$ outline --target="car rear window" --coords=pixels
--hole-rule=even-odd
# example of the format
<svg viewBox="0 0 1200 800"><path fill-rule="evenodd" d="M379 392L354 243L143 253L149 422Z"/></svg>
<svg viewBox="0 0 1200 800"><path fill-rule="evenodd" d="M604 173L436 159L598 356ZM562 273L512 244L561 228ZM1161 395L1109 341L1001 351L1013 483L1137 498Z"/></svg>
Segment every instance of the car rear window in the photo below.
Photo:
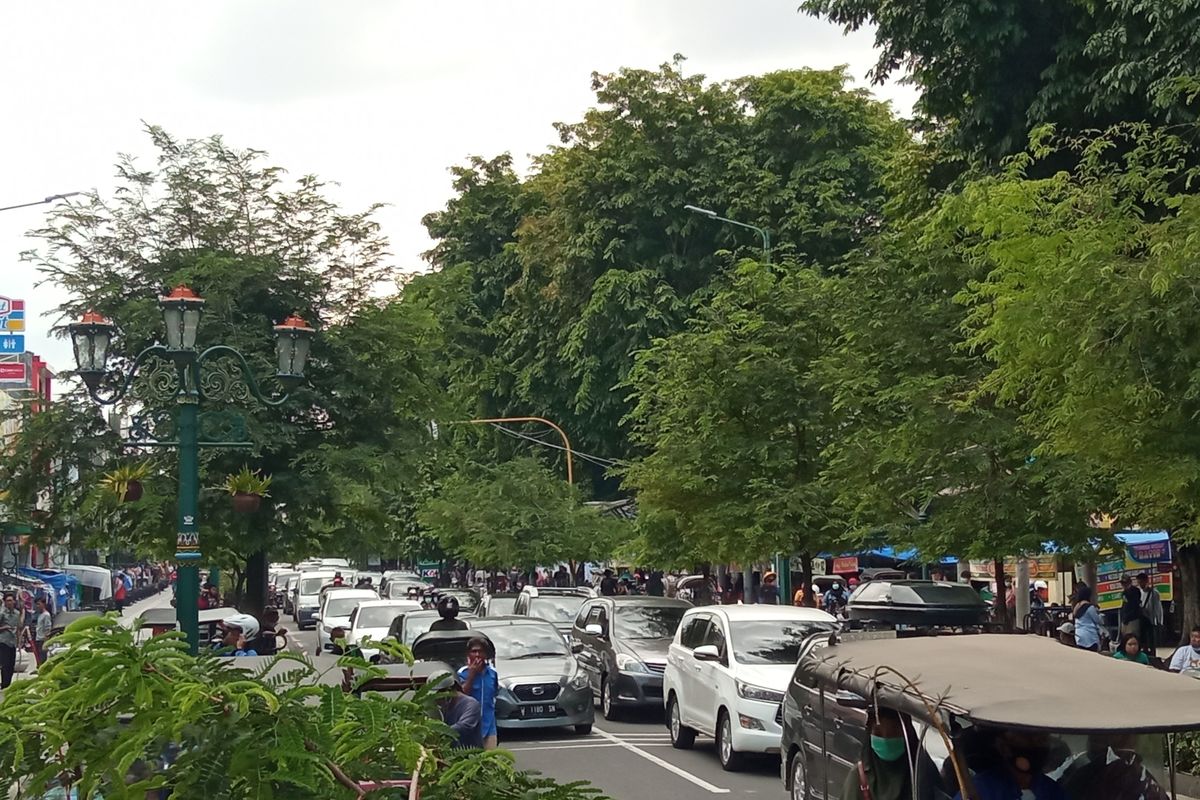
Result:
<svg viewBox="0 0 1200 800"><path fill-rule="evenodd" d="M771 620L747 621L739 620L731 625L732 647L736 662L744 664L795 664L799 659L799 652L805 638L814 633L837 629L836 623L787 620Z"/></svg>

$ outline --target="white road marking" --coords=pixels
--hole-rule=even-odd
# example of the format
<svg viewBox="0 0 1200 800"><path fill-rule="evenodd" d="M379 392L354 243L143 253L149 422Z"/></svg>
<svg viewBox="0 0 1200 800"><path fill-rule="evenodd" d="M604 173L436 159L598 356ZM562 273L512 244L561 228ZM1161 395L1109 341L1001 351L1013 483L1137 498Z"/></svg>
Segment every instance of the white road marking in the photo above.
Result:
<svg viewBox="0 0 1200 800"><path fill-rule="evenodd" d="M730 793L730 789L718 787L691 774L685 770L650 753L629 742L625 741L610 733L598 728L593 728L593 733L649 761L711 793L718 794Z"/></svg>

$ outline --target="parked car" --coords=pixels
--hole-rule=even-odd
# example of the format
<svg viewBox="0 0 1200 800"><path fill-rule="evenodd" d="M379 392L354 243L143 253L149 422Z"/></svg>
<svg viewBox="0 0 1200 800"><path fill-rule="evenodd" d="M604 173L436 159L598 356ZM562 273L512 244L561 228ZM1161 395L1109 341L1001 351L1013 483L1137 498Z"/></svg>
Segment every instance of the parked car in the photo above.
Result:
<svg viewBox="0 0 1200 800"><path fill-rule="evenodd" d="M507 616L513 614L518 593L500 593L496 592L484 595L476 612L479 617L486 617Z"/></svg>
<svg viewBox="0 0 1200 800"><path fill-rule="evenodd" d="M351 613L346 637L348 644L358 646L368 639L376 642L381 641L387 636L392 623L396 618L413 611L418 611L422 608L419 603L407 600L375 599L368 599L360 602ZM377 653L378 649L363 649L362 655L369 659Z"/></svg>
<svg viewBox="0 0 1200 800"><path fill-rule="evenodd" d="M500 678L500 688L496 700L497 727L501 729L521 729L572 726L577 733L585 735L591 733L594 716L594 703L586 675L578 666L574 657L555 626L543 620L511 616L469 619L472 631L483 633L492 643L496 668Z"/></svg>
<svg viewBox="0 0 1200 800"><path fill-rule="evenodd" d="M663 706L663 682L668 650L684 614L692 605L686 600L649 596L617 596L588 599L582 606L571 630L571 641L578 647L577 658L606 719L616 719L625 707Z"/></svg>
<svg viewBox="0 0 1200 800"><path fill-rule="evenodd" d="M378 596L373 590L342 587L327 590L319 612L315 618L319 623L318 630L317 653L321 654L331 648L332 644L331 632L338 627L348 631L350 624L350 616L360 602L367 600L377 600Z"/></svg>
<svg viewBox="0 0 1200 800"><path fill-rule="evenodd" d="M525 586L518 596L513 609L513 615L536 617L550 622L558 629L565 639L569 638L570 631L581 607L585 601L597 595L594 589L587 587L541 587Z"/></svg>
<svg viewBox="0 0 1200 800"><path fill-rule="evenodd" d="M728 771L741 768L746 753L780 753L780 713L785 691L806 638L816 632L838 630L838 620L823 611L800 607L758 604L706 606L687 610L669 649L663 684L671 744L678 749L689 749L698 734L715 737L721 766Z"/></svg>
<svg viewBox="0 0 1200 800"><path fill-rule="evenodd" d="M293 618L299 628L303 630L316 624L313 618L318 614L320 605L319 598L322 587L334 577L336 570L315 570L301 573L292 594L292 612Z"/></svg>

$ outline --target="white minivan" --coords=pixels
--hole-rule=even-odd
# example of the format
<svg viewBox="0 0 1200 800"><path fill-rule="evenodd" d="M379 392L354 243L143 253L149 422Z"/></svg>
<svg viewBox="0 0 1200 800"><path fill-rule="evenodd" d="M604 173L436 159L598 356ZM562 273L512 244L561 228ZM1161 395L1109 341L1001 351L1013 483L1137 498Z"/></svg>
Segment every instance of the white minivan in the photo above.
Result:
<svg viewBox="0 0 1200 800"><path fill-rule="evenodd" d="M303 571L297 583L293 600L293 617L299 629L303 630L309 627L315 627L316 623L314 618L319 612L319 595L322 587L333 580L337 570L327 569Z"/></svg>
<svg viewBox="0 0 1200 800"><path fill-rule="evenodd" d="M787 606L757 604L695 607L686 611L669 649L663 683L664 704L672 745L680 749L691 748L697 734L715 737L721 766L727 770L740 769L746 753L780 753L781 740L781 705L804 639L812 633L839 628L834 616L815 609Z"/></svg>

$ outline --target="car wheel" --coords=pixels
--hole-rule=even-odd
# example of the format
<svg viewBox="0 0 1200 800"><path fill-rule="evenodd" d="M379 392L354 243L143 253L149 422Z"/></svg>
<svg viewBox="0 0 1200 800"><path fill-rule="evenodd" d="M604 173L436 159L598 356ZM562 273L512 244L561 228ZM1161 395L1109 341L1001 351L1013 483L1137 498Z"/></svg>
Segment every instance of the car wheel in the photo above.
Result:
<svg viewBox="0 0 1200 800"><path fill-rule="evenodd" d="M796 753L793 757L791 768L791 795L792 800L809 800L806 781L806 772L804 762L804 754L802 751Z"/></svg>
<svg viewBox="0 0 1200 800"><path fill-rule="evenodd" d="M717 732L717 751L722 768L727 771L737 771L742 768L744 761L744 756L733 749L732 736L732 725L730 716L727 711L722 710L718 719Z"/></svg>
<svg viewBox="0 0 1200 800"><path fill-rule="evenodd" d="M585 723L583 724L578 724L574 726L575 733L579 735L587 735L591 734L593 727L593 723Z"/></svg>
<svg viewBox="0 0 1200 800"><path fill-rule="evenodd" d="M615 704L613 694L614 688L610 679L605 675L601 681L601 707L602 713L606 720L615 721L620 717L620 709Z"/></svg>
<svg viewBox="0 0 1200 800"><path fill-rule="evenodd" d="M671 743L675 749L691 749L694 744L697 732L693 729L682 724L678 701L675 696L671 694L667 712Z"/></svg>

